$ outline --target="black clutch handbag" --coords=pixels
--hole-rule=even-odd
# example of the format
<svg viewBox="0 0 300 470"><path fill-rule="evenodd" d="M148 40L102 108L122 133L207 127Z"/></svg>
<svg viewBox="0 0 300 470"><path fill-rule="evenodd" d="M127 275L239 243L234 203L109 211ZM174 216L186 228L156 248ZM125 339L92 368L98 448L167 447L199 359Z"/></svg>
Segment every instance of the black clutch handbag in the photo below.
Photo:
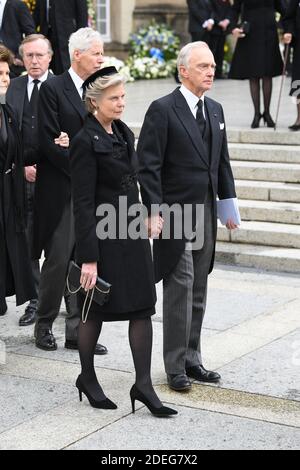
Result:
<svg viewBox="0 0 300 470"><path fill-rule="evenodd" d="M82 320L84 324L87 319L89 311L92 301L96 302L99 306L103 306L109 299L111 285L99 277L97 277L96 284L94 288L86 292L82 287L80 283L81 273L81 268L73 261L71 261L67 278L67 288L70 294L75 294L80 292L86 296L82 312ZM87 302L89 299L89 304L86 312L85 313Z"/></svg>
<svg viewBox="0 0 300 470"><path fill-rule="evenodd" d="M246 21L245 21L241 23L239 27L244 31L242 32L246 35L249 34L250 30L250 23Z"/></svg>

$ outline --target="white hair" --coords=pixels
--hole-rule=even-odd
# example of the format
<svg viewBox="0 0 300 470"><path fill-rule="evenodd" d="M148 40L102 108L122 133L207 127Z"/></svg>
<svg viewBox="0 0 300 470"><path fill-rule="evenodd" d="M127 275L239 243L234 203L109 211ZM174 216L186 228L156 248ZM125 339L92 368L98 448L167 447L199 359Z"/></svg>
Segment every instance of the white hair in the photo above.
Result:
<svg viewBox="0 0 300 470"><path fill-rule="evenodd" d="M92 113L96 110L92 103L92 99L96 100L100 98L103 94L106 89L112 87L123 84L125 84L126 80L123 76L118 73L110 76L105 76L97 78L94 82L87 87L85 99L86 105L87 110Z"/></svg>
<svg viewBox="0 0 300 470"><path fill-rule="evenodd" d="M210 49L207 43L203 41L197 41L195 42L189 43L182 48L179 53L177 61L177 66L179 77L182 78L181 76L180 67L183 66L188 69L189 63L189 62L192 50L199 48L206 48Z"/></svg>
<svg viewBox="0 0 300 470"><path fill-rule="evenodd" d="M81 28L72 34L69 39L69 51L71 62L73 61L74 54L75 50L79 50L83 52L91 48L93 42L98 41L103 45L103 40L99 32L92 29L93 28L86 27L85 28Z"/></svg>

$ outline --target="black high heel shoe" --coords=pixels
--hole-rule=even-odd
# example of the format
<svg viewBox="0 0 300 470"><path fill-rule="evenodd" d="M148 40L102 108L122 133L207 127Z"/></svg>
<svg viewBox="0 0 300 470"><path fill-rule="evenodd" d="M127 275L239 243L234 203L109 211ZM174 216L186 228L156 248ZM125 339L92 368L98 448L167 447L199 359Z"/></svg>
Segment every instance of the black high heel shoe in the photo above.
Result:
<svg viewBox="0 0 300 470"><path fill-rule="evenodd" d="M263 115L259 113L260 114L255 114L251 126L252 129L259 128L261 117L262 119Z"/></svg>
<svg viewBox="0 0 300 470"><path fill-rule="evenodd" d="M276 127L275 126L275 123L272 118L270 114L270 113L265 111L262 116L264 121L264 125L267 125L267 127L272 128Z"/></svg>
<svg viewBox="0 0 300 470"><path fill-rule="evenodd" d="M149 400L147 399L143 393L139 391L135 384L131 388L130 392L130 396L132 405L132 412L135 413L135 400L137 400L143 403L149 410L154 416L161 417L165 417L178 414L179 413L175 410L164 406L162 406L158 408L153 406Z"/></svg>
<svg viewBox="0 0 300 470"><path fill-rule="evenodd" d="M79 392L79 397L80 403L82 400L82 393L84 393L92 407L100 409L117 409L117 405L107 398L100 400L99 401L94 399L89 393L82 382L80 377L79 375L76 381L76 386Z"/></svg>

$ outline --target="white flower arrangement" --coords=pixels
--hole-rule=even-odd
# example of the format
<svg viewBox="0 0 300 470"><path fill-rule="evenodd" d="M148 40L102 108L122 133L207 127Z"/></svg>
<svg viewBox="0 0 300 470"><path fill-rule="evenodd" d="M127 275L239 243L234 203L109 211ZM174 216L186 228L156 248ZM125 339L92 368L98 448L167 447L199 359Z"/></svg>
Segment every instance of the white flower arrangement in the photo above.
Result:
<svg viewBox="0 0 300 470"><path fill-rule="evenodd" d="M127 61L130 71L131 76L135 79L147 79L166 78L174 74L176 69L176 59L179 51L180 41L178 37L166 25L153 22L146 28L140 29L136 34L132 34L129 41L130 49L129 59Z"/></svg>
<svg viewBox="0 0 300 470"><path fill-rule="evenodd" d="M131 76L135 79L151 79L166 78L170 76L174 73L176 66L176 61L174 60L166 62L164 61L159 61L158 59L149 57L144 57L142 58L131 58L128 60L128 64L130 71Z"/></svg>
<svg viewBox="0 0 300 470"><path fill-rule="evenodd" d="M130 67L127 65L122 61L114 57L110 56L106 56L105 58L104 56L105 61L102 66L103 67L114 66L118 71L126 80L126 82L130 82L134 81L134 79L131 75L130 71Z"/></svg>

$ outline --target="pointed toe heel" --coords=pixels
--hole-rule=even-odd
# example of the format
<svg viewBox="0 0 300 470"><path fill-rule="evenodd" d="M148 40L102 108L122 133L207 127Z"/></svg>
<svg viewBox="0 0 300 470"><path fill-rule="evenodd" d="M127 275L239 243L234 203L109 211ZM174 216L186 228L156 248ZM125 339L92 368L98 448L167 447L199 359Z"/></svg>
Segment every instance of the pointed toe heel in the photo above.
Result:
<svg viewBox="0 0 300 470"><path fill-rule="evenodd" d="M99 400L94 399L87 390L85 386L81 380L80 375L77 379L76 384L79 394L79 399L81 403L82 401L82 393L84 394L93 408L102 409L117 409L117 405L109 399L107 398Z"/></svg>
<svg viewBox="0 0 300 470"><path fill-rule="evenodd" d="M135 401L137 400L144 404L152 414L153 415L157 417L168 417L172 415L176 415L179 413L175 410L164 406L158 407L153 406L153 405L147 398L136 386L134 384L130 391L130 395L132 407L132 413L135 413Z"/></svg>
<svg viewBox="0 0 300 470"><path fill-rule="evenodd" d="M251 124L251 128L254 129L259 128L260 124L260 120L262 119L263 115L261 114L255 114L254 118Z"/></svg>
<svg viewBox="0 0 300 470"><path fill-rule="evenodd" d="M262 115L264 123L264 125L268 127L269 128L273 128L275 127L275 123L272 118L270 114L268 112L264 112Z"/></svg>

